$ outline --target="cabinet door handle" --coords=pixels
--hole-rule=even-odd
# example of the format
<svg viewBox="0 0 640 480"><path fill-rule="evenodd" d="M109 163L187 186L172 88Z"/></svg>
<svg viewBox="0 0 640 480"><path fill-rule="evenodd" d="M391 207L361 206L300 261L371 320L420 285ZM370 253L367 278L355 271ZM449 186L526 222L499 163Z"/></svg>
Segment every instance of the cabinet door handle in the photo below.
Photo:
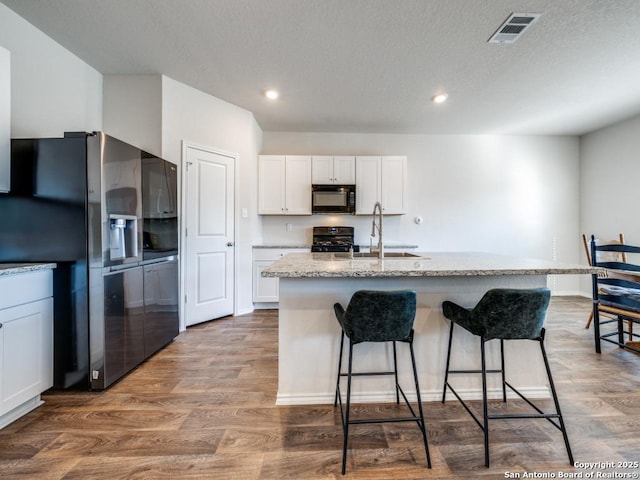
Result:
<svg viewBox="0 0 640 480"><path fill-rule="evenodd" d="M1 322L0 324L0 328L2 328L3 324Z"/></svg>

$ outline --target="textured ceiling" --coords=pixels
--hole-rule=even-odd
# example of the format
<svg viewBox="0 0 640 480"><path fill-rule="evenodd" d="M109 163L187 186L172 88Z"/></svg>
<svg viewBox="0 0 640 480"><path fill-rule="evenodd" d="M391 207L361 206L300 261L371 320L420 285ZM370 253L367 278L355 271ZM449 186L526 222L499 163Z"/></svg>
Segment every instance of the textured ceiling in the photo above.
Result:
<svg viewBox="0 0 640 480"><path fill-rule="evenodd" d="M1 0L4 4L103 74L162 74L253 112L264 131L422 133L583 134L640 112L640 0L627 0L149 0ZM486 41L512 12L543 14L515 44L490 44ZM267 101L261 94L269 86L282 91L278 101ZM430 97L446 89L450 99L443 105L432 104Z"/></svg>

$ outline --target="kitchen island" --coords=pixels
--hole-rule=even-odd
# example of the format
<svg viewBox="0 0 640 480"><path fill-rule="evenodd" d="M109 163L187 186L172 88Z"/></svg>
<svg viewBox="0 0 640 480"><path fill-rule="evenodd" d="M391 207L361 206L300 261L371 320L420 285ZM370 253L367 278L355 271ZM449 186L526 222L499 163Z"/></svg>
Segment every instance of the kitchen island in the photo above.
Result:
<svg viewBox="0 0 640 480"><path fill-rule="evenodd" d="M280 278L279 326L279 356L277 404L284 405L333 403L341 332L333 311L333 303L339 302L346 306L354 292L361 289L384 290L411 289L418 293L414 343L423 401L441 399L449 325L442 314L441 305L445 299L472 308L489 288L534 288L547 286L547 276L553 274L591 274L595 269L587 266L474 252L438 253L409 254L381 259L364 256L352 258L348 253L290 253L263 271L262 276ZM530 360L540 353L534 342L518 341L504 345L510 382L532 398L549 396L542 362ZM387 377L358 378L353 387L353 399L357 402L381 402L394 400L393 385ZM354 372L388 368L391 352L390 344L363 344L355 347ZM455 352L452 361L452 368L476 368L479 364L479 341L467 332L457 329L454 335ZM408 393L412 384L408 351L401 344L397 350L401 381ZM470 398L480 398L481 388L479 375L457 379L458 390ZM488 342L488 366L496 365L499 360L497 344ZM489 395L498 397L499 384L489 377Z"/></svg>

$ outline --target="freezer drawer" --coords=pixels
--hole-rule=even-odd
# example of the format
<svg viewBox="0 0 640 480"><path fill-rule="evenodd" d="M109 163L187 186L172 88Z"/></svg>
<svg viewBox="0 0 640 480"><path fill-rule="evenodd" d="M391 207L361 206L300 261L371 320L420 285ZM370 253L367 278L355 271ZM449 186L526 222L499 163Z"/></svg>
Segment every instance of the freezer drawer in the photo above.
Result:
<svg viewBox="0 0 640 480"><path fill-rule="evenodd" d="M144 345L144 313L143 290L143 267L134 268L105 274L103 278L104 290L104 370L103 379L94 377L92 381L92 388L105 388L142 362L145 358Z"/></svg>
<svg viewBox="0 0 640 480"><path fill-rule="evenodd" d="M178 334L179 328L178 305L178 260L171 260L144 266L144 351L147 358L173 340Z"/></svg>

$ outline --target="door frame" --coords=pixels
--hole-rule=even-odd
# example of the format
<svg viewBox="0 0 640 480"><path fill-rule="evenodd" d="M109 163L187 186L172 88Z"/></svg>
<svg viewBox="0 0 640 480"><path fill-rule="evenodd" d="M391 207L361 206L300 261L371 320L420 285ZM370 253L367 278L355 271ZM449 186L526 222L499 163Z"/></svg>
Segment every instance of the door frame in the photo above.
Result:
<svg viewBox="0 0 640 480"><path fill-rule="evenodd" d="M181 192L179 249L180 255L180 300L179 304L180 324L180 332L186 330L185 305L186 291L185 291L186 265L186 257L188 253L186 250L186 226L184 221L187 209L186 200L186 186L187 150L191 148L207 152L232 158L234 166L234 170L233 193L234 197L233 206L233 217L234 233L233 237L234 249L233 268L234 274L233 287L233 315L238 314L238 273L239 267L238 244L238 237L239 219L237 214L238 210L239 201L237 193L239 185L238 164L239 155L236 153L205 145L190 141L182 140L180 174L180 179L179 183Z"/></svg>

